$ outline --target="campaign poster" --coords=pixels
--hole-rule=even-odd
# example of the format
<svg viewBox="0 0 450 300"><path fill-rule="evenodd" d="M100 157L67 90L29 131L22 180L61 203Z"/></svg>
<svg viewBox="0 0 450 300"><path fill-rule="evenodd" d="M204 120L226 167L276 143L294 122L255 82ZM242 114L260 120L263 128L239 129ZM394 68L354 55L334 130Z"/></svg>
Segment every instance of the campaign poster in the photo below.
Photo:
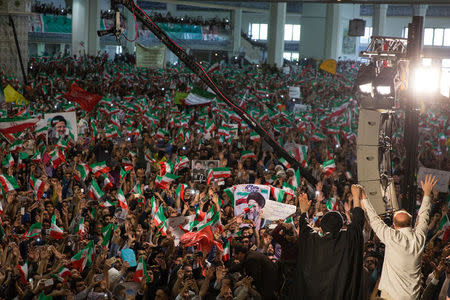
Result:
<svg viewBox="0 0 450 300"><path fill-rule="evenodd" d="M50 145L55 145L59 141L61 137L68 139L72 136L74 141L77 141L78 136L77 123L76 112L72 111L73 112L62 112L46 114L44 115L44 119L40 120L37 124L36 129L37 130L47 127L47 143Z"/></svg>
<svg viewBox="0 0 450 300"><path fill-rule="evenodd" d="M195 182L205 182L207 181L209 169L213 169L218 167L219 165L219 161L217 160L192 160L192 165L191 172L192 180Z"/></svg>
<svg viewBox="0 0 450 300"><path fill-rule="evenodd" d="M270 197L270 186L264 185L244 184L233 186L234 192L234 210L235 216L242 216L244 220L249 220L253 221L257 230L264 226L265 221L262 217L262 213L266 204Z"/></svg>

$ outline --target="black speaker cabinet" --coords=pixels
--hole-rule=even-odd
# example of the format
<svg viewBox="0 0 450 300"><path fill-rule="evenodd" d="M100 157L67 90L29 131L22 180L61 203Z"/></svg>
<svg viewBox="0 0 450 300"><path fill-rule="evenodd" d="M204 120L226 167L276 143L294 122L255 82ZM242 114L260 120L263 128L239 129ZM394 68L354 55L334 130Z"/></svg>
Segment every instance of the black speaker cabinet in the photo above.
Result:
<svg viewBox="0 0 450 300"><path fill-rule="evenodd" d="M362 19L353 19L349 21L349 28L348 35L351 36L364 36L365 31L365 27L366 21Z"/></svg>

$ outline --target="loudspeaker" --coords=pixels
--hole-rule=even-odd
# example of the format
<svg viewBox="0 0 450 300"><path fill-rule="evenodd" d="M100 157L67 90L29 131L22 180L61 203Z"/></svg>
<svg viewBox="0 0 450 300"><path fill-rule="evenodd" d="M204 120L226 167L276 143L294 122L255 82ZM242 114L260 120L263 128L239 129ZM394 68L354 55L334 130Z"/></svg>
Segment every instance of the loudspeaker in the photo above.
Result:
<svg viewBox="0 0 450 300"><path fill-rule="evenodd" d="M357 165L358 179L359 181L378 180L380 179L379 170L379 162L378 158L379 150L378 146L365 146L357 145Z"/></svg>
<svg viewBox="0 0 450 300"><path fill-rule="evenodd" d="M369 145L378 147L379 143L379 135L381 120L381 113L377 111L371 110L361 109L360 111L358 125L358 129L357 144L362 145L369 146Z"/></svg>
<svg viewBox="0 0 450 300"><path fill-rule="evenodd" d="M349 26L348 35L351 36L364 36L365 32L365 29L366 21L362 19L353 19L349 21Z"/></svg>
<svg viewBox="0 0 450 300"><path fill-rule="evenodd" d="M386 213L387 207L386 203L383 200L381 188L379 182L380 181L359 181L359 184L362 185L365 189L368 199L378 214L382 214Z"/></svg>

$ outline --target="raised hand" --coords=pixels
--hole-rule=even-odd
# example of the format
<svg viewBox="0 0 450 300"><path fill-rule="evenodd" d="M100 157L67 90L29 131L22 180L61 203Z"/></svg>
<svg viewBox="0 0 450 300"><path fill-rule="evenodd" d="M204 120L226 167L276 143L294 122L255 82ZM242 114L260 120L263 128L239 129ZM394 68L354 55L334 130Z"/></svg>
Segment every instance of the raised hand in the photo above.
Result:
<svg viewBox="0 0 450 300"><path fill-rule="evenodd" d="M310 200L308 200L306 193L301 193L299 197L299 206L301 213L303 213L307 212L310 206L312 201Z"/></svg>
<svg viewBox="0 0 450 300"><path fill-rule="evenodd" d="M431 193L434 187L437 183L437 178L434 176L430 175L426 175L425 180L426 181L421 181L421 185L422 189L424 192L424 196L431 196Z"/></svg>
<svg viewBox="0 0 450 300"><path fill-rule="evenodd" d="M351 191L353 199L360 199L361 195L361 187L358 185L353 184L351 187Z"/></svg>

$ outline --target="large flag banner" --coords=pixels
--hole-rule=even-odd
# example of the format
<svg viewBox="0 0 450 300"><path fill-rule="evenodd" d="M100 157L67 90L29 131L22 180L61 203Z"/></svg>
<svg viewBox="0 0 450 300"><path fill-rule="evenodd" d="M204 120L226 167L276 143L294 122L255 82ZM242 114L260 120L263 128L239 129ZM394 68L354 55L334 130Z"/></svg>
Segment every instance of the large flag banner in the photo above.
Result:
<svg viewBox="0 0 450 300"><path fill-rule="evenodd" d="M38 123L39 119L37 118L20 117L17 117L13 118L4 118L0 119L0 133L5 134L12 134L24 131L25 129L30 128L34 126Z"/></svg>
<svg viewBox="0 0 450 300"><path fill-rule="evenodd" d="M102 96L95 94L86 91L80 87L75 83L73 83L70 88L64 95L67 100L70 101L78 103L81 107L84 110L88 112L92 111L98 102L101 100Z"/></svg>

